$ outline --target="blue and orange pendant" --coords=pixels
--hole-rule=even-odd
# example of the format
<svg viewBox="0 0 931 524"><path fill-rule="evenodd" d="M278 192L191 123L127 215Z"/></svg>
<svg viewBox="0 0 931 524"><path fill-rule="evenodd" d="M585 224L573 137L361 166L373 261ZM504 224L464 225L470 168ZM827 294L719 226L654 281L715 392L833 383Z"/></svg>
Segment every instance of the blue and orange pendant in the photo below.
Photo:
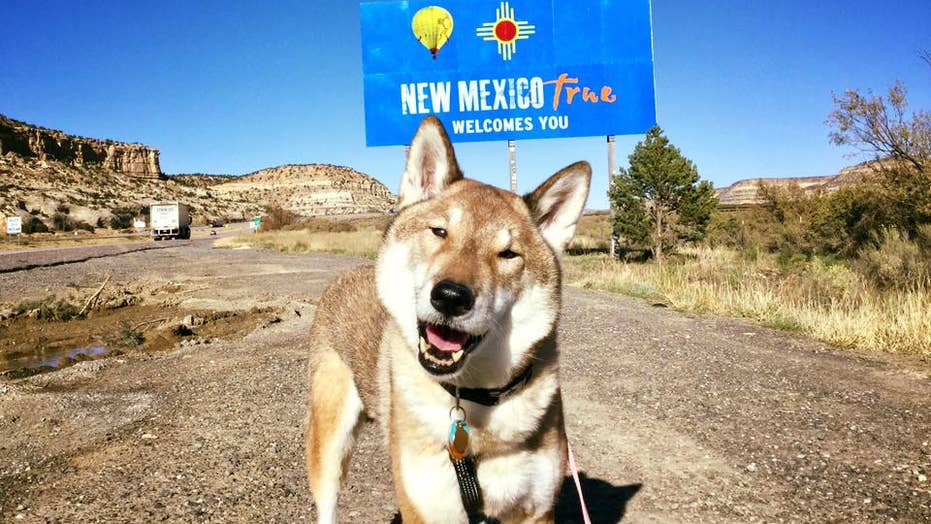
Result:
<svg viewBox="0 0 931 524"><path fill-rule="evenodd" d="M450 456L453 460L462 460L468 453L469 441L471 429L469 425L463 420L457 420L452 422L449 432L449 437L448 448Z"/></svg>

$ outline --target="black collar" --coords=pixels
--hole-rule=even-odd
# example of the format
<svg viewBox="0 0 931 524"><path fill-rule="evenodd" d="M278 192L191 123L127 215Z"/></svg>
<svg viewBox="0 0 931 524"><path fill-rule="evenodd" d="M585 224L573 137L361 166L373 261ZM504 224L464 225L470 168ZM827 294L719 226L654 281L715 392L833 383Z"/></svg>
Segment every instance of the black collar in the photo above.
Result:
<svg viewBox="0 0 931 524"><path fill-rule="evenodd" d="M529 382L532 376L532 365L529 366L509 383L501 388L483 389L485 388L458 388L459 396L462 400L467 400L489 407L498 405L502 398L506 397L525 385ZM441 383L444 389L452 395L456 396L456 386L448 383Z"/></svg>

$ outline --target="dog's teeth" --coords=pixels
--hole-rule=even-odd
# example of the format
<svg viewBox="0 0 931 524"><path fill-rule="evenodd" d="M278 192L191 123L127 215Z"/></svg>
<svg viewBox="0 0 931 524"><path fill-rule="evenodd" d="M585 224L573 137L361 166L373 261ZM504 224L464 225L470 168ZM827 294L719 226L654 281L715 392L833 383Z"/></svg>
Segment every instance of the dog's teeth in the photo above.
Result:
<svg viewBox="0 0 931 524"><path fill-rule="evenodd" d="M464 351L458 351L452 354L452 358L454 362L459 362L463 356L464 355Z"/></svg>
<svg viewBox="0 0 931 524"><path fill-rule="evenodd" d="M420 338L420 350L422 353L426 353L429 349L429 345L427 341L422 338Z"/></svg>

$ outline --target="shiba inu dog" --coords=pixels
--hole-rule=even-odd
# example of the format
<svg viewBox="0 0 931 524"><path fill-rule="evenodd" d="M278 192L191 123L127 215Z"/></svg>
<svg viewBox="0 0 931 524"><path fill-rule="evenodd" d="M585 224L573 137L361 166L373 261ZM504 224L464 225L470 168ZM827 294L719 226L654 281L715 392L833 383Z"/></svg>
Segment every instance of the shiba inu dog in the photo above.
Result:
<svg viewBox="0 0 931 524"><path fill-rule="evenodd" d="M320 523L335 522L339 491L358 429L366 416L380 420L387 441L399 508L404 523L464 523L491 519L502 522L553 522L555 500L564 478L567 448L558 375L557 325L561 302L561 275L558 256L571 240L587 199L591 175L589 163L580 162L564 168L525 197L464 178L445 130L437 118L424 119L413 139L401 185L399 213L386 232L376 264L342 276L322 295L311 331L310 390L306 453L309 481Z"/></svg>

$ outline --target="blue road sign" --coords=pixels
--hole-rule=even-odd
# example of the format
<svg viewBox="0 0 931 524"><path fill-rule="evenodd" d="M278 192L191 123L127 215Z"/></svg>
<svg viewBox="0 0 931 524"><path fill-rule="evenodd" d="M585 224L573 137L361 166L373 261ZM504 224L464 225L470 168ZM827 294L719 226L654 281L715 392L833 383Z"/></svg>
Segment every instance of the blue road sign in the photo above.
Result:
<svg viewBox="0 0 931 524"><path fill-rule="evenodd" d="M406 145L424 116L432 114L442 119L453 141L481 141L531 139L643 133L655 124L655 113L650 0L429 0L371 1L361 3L362 42L367 146Z"/></svg>

